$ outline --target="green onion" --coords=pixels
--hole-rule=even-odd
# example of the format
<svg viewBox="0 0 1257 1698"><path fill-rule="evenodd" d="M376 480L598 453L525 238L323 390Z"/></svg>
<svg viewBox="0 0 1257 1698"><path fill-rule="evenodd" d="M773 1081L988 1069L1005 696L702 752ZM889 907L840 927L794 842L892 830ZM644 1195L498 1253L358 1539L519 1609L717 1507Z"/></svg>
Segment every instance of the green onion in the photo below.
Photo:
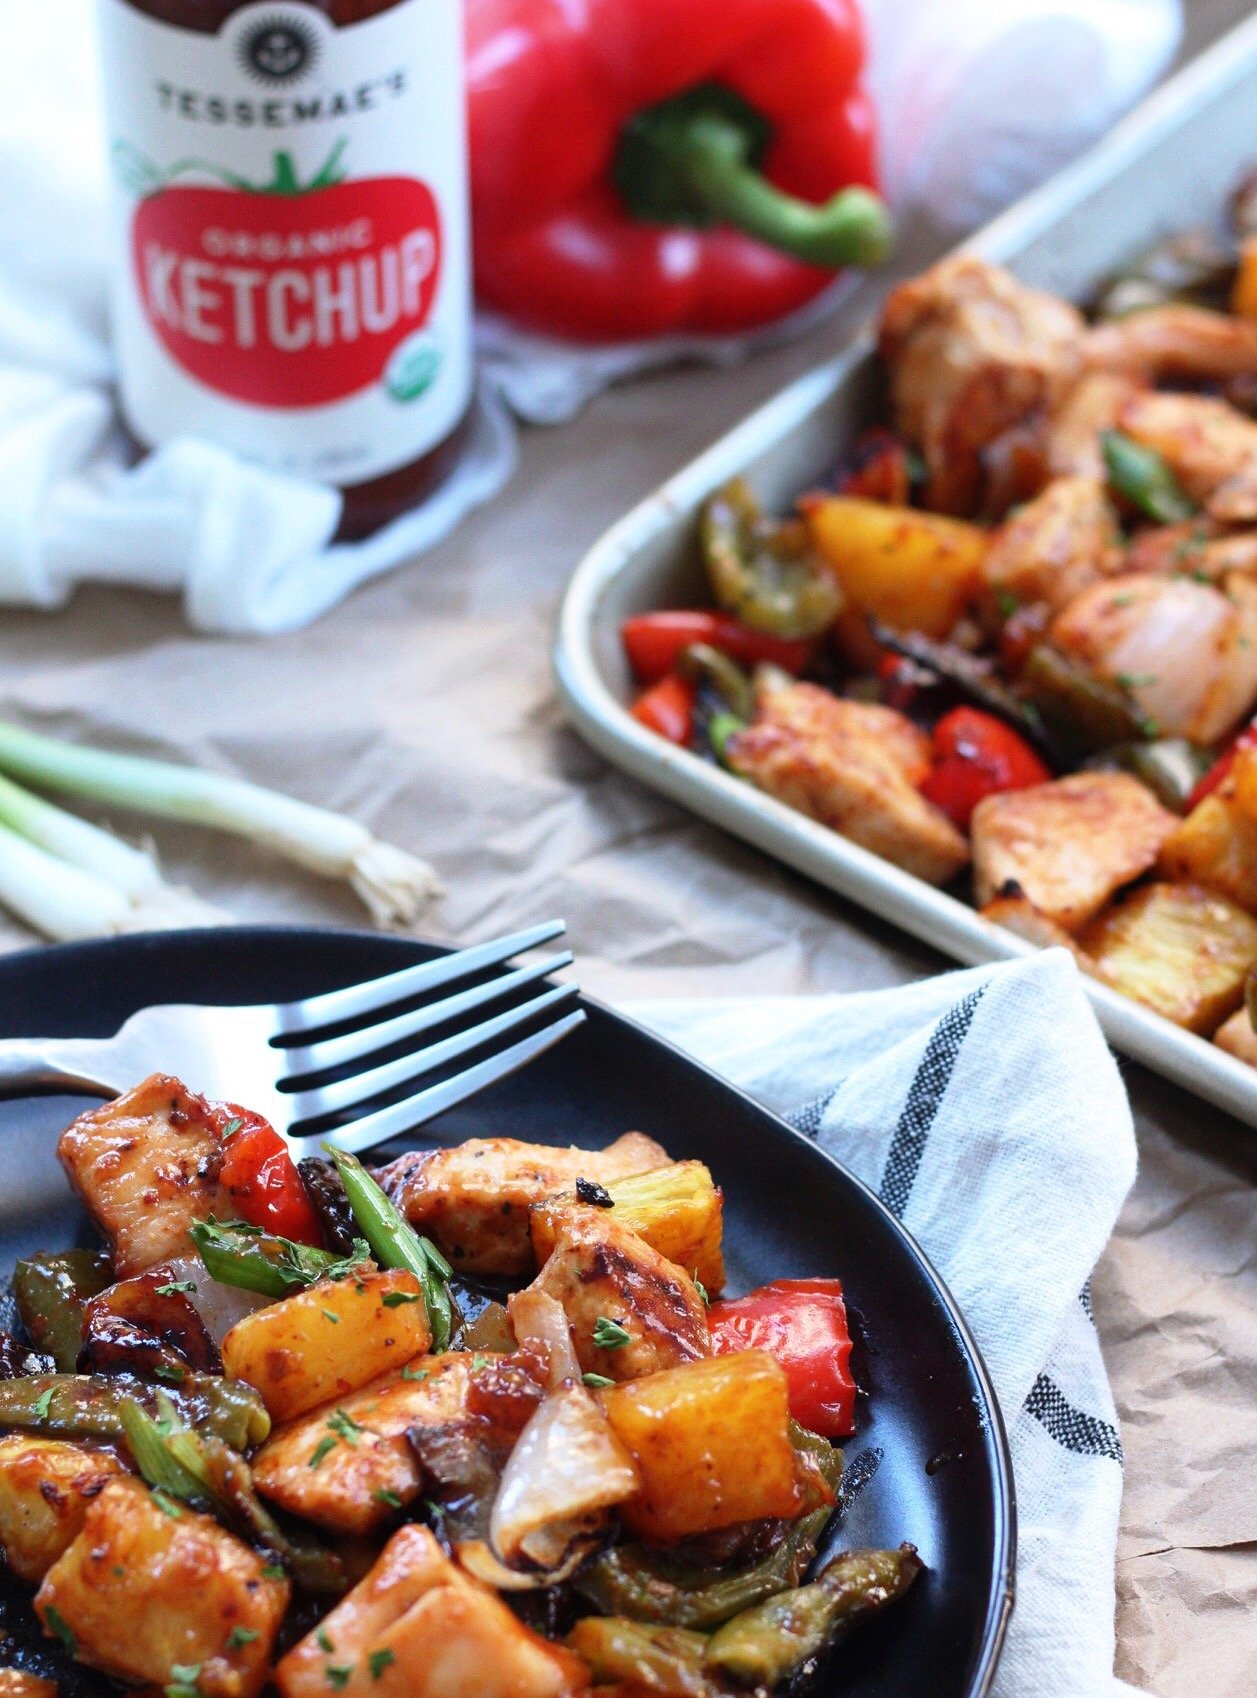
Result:
<svg viewBox="0 0 1257 1698"><path fill-rule="evenodd" d="M219 1282L274 1298L283 1298L324 1278L340 1279L367 1258L370 1246L357 1239L351 1257L342 1257L275 1235L266 1235L243 1221L222 1223L212 1219L194 1222L188 1231L209 1274Z"/></svg>
<svg viewBox="0 0 1257 1698"><path fill-rule="evenodd" d="M616 1383L611 1377L589 1372L582 1375L582 1379L585 1386L594 1389L602 1389L611 1387Z"/></svg>
<svg viewBox="0 0 1257 1698"><path fill-rule="evenodd" d="M453 1329L453 1308L447 1284L453 1270L431 1241L417 1234L356 1158L329 1145L324 1145L342 1181L353 1215L375 1258L382 1267L408 1269L419 1281L423 1292L435 1353L447 1349Z"/></svg>
<svg viewBox="0 0 1257 1698"><path fill-rule="evenodd" d="M260 1631L241 1626L237 1626L232 1629L228 1639L228 1648L233 1650L242 1649L257 1640L260 1636Z"/></svg>
<svg viewBox="0 0 1257 1698"><path fill-rule="evenodd" d="M440 887L432 868L403 850L375 839L362 823L240 780L188 767L66 743L0 721L0 770L26 783L157 816L206 826L241 836L318 874L347 881L380 923L412 924Z"/></svg>
<svg viewBox="0 0 1257 1698"><path fill-rule="evenodd" d="M168 1403L169 1413L164 1409L161 1424L133 1400L128 1398L119 1405L119 1413L129 1449L143 1479L153 1490L188 1503L205 1504L211 1500L203 1478L175 1459L167 1442L177 1418Z"/></svg>
<svg viewBox="0 0 1257 1698"><path fill-rule="evenodd" d="M1110 429L1101 433L1100 440L1109 480L1113 487L1146 516L1159 524L1170 524L1187 520L1196 512L1195 506L1182 489L1166 461L1160 454L1119 431Z"/></svg>
<svg viewBox="0 0 1257 1698"><path fill-rule="evenodd" d="M602 1349L612 1351L622 1348L631 1342L632 1336L629 1331L616 1321L600 1315L596 1319L592 1334L592 1340L595 1346Z"/></svg>

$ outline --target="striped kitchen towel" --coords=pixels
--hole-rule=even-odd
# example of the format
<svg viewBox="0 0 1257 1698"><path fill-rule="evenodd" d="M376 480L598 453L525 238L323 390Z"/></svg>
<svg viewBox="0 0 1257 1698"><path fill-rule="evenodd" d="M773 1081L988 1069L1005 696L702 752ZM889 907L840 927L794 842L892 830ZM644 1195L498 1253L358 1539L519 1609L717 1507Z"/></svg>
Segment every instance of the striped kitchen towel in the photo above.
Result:
<svg viewBox="0 0 1257 1698"><path fill-rule="evenodd" d="M840 996L652 1002L630 1012L786 1117L863 1179L916 1237L960 1304L981 1349L1004 1413L1014 1463L1019 1525L1016 1603L993 1698L1112 1698L1132 1691L1113 1677L1115 1551L1122 1484L1122 1451L1114 1405L1090 1311L1089 1280L1136 1173L1135 1133L1124 1089L1069 954L1054 949L1036 957L942 976L901 990Z"/></svg>

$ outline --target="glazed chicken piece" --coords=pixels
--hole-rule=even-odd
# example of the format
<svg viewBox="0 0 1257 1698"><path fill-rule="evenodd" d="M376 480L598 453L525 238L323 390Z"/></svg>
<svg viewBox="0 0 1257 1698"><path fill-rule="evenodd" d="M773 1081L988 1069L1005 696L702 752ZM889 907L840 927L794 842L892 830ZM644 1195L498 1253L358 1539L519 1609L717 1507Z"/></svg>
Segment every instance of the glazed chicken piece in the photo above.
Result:
<svg viewBox="0 0 1257 1698"><path fill-rule="evenodd" d="M1208 382L1257 375L1257 323L1181 302L1136 311L1088 330L1083 352L1087 367L1145 382Z"/></svg>
<svg viewBox="0 0 1257 1698"><path fill-rule="evenodd" d="M1007 519L997 531L984 561L983 572L988 589L999 599L1011 596L1018 603L1039 602L1059 611L1081 591L1117 570L1122 563L1115 516L1101 482L1087 476L1055 478L1039 495Z"/></svg>
<svg viewBox="0 0 1257 1698"><path fill-rule="evenodd" d="M1137 441L1162 455L1188 495L1204 506L1207 515L1224 523L1241 524L1257 522L1257 425L1224 402L1200 396L1147 393L1130 398L1119 414L1119 428Z"/></svg>
<svg viewBox="0 0 1257 1698"><path fill-rule="evenodd" d="M928 882L943 884L968 861L968 844L949 819L916 789L931 765L930 743L925 734L903 715L883 706L838 698L819 686L800 683L762 695L753 724L728 739L727 756L730 766L772 796Z"/></svg>
<svg viewBox="0 0 1257 1698"><path fill-rule="evenodd" d="M498 1598L474 1582L444 1555L430 1529L411 1525L395 1533L366 1577L278 1664L274 1679L282 1698L325 1698L332 1689L349 1698L559 1698L588 1689L589 1670L579 1656L532 1633Z"/></svg>
<svg viewBox="0 0 1257 1698"><path fill-rule="evenodd" d="M155 1074L118 1099L79 1117L61 1135L57 1153L70 1182L112 1248L115 1270L120 1280L139 1274L159 1261L189 1251L188 1226L211 1214L230 1219L236 1211L217 1177L220 1151L219 1118L209 1103L172 1077Z"/></svg>
<svg viewBox="0 0 1257 1698"><path fill-rule="evenodd" d="M982 450L1037 410L1051 410L1070 389L1080 369L1085 325L1075 308L1048 294L1025 287L1008 273L970 254L959 254L894 289L884 306L880 327L880 350L890 369L896 426L924 454L929 474L924 494L925 506L944 512L968 516L980 508L983 484Z"/></svg>
<svg viewBox="0 0 1257 1698"><path fill-rule="evenodd" d="M252 1465L257 1490L282 1508L335 1532L365 1535L387 1521L397 1508L412 1502L423 1485L424 1469L419 1459L423 1434L473 1433L495 1451L507 1450L542 1396L542 1385L531 1380L525 1361L495 1353L452 1353L421 1357L396 1372L384 1375L359 1391L278 1428L263 1445ZM501 1396L504 1377L511 1384L512 1396Z"/></svg>
<svg viewBox="0 0 1257 1698"><path fill-rule="evenodd" d="M1138 780L1126 773L1084 772L1030 788L988 796L977 805L972 822L975 886L979 904L985 911L996 896L1022 896L1041 914L1071 933L1096 914L1114 892L1149 869L1177 821Z"/></svg>
<svg viewBox="0 0 1257 1698"><path fill-rule="evenodd" d="M617 1381L633 1379L709 1355L710 1348L705 1305L689 1275L649 1246L644 1239L614 1219L615 1209L575 1207L559 1221L554 1246L531 1290L544 1292L560 1302L570 1326L581 1372L600 1374Z"/></svg>
<svg viewBox="0 0 1257 1698"><path fill-rule="evenodd" d="M0 1545L8 1570L29 1583L37 1583L81 1531L89 1504L110 1481L123 1475L122 1466L112 1454L30 1434L13 1434L0 1440Z"/></svg>
<svg viewBox="0 0 1257 1698"><path fill-rule="evenodd" d="M1085 477L1105 483L1107 474L1100 442L1101 433L1116 427L1121 409L1132 396L1139 392L1140 385L1129 378L1108 372L1084 372L1043 425L1043 450L1049 473L1055 477Z"/></svg>
<svg viewBox="0 0 1257 1698"><path fill-rule="evenodd" d="M1129 574L1083 591L1055 620L1049 631L1051 643L1101 679L1121 685L1163 735L1183 737L1205 745L1218 739L1257 703L1257 583L1234 574L1226 583L1227 593L1188 577Z"/></svg>
<svg viewBox="0 0 1257 1698"><path fill-rule="evenodd" d="M81 1533L48 1572L35 1599L35 1609L50 1634L59 1625L72 1635L81 1661L131 1685L163 1687L177 1680L176 1668L198 1665L197 1690L205 1698L255 1698L267 1680L273 1643L289 1599L289 1582L268 1574L266 1560L209 1517L182 1506L169 1515L138 1479L111 1481L88 1508Z"/></svg>
<svg viewBox="0 0 1257 1698"><path fill-rule="evenodd" d="M406 1153L375 1176L411 1223L435 1240L459 1272L511 1277L530 1274L536 1266L529 1233L528 1210L533 1203L572 1187L578 1178L601 1184L668 1165L669 1155L653 1140L638 1132L626 1133L602 1151L537 1145L507 1138L472 1139L454 1148Z"/></svg>

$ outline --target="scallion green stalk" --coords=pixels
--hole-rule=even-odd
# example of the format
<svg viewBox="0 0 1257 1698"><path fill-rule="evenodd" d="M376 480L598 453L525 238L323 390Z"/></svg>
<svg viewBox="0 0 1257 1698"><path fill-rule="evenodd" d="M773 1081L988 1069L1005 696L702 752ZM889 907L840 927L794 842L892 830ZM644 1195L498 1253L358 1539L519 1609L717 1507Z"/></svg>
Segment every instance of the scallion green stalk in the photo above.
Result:
<svg viewBox="0 0 1257 1698"><path fill-rule="evenodd" d="M0 770L27 784L72 794L146 814L203 825L241 836L319 874L348 881L379 923L412 924L440 886L430 866L397 847L379 841L359 822L238 779L170 763L65 743L0 721Z"/></svg>

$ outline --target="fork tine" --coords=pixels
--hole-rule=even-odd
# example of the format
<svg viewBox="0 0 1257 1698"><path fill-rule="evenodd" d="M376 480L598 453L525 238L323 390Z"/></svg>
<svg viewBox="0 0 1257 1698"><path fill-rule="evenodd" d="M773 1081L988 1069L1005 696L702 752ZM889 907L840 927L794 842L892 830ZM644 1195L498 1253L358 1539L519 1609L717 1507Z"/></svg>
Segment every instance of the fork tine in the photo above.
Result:
<svg viewBox="0 0 1257 1698"><path fill-rule="evenodd" d="M387 1109L380 1110L325 1137L323 1142L350 1153L358 1153L414 1129L516 1071L576 1029L586 1018L584 1010L576 1010L553 1024L480 1063Z"/></svg>
<svg viewBox="0 0 1257 1698"><path fill-rule="evenodd" d="M561 935L565 928L564 921L555 920L400 971L356 985L320 994L278 1006L279 1033L295 1035L369 1014L389 1005L501 963L518 954Z"/></svg>
<svg viewBox="0 0 1257 1698"><path fill-rule="evenodd" d="M578 994L579 987L571 983L551 988L538 997L432 1045L356 1075L322 1087L305 1090L291 1097L290 1132L304 1121L362 1104L386 1091L418 1078L501 1036Z"/></svg>
<svg viewBox="0 0 1257 1698"><path fill-rule="evenodd" d="M520 968L465 991L349 1033L281 1051L286 1083L350 1063L509 995L572 964L571 952L563 951L531 967Z"/></svg>

